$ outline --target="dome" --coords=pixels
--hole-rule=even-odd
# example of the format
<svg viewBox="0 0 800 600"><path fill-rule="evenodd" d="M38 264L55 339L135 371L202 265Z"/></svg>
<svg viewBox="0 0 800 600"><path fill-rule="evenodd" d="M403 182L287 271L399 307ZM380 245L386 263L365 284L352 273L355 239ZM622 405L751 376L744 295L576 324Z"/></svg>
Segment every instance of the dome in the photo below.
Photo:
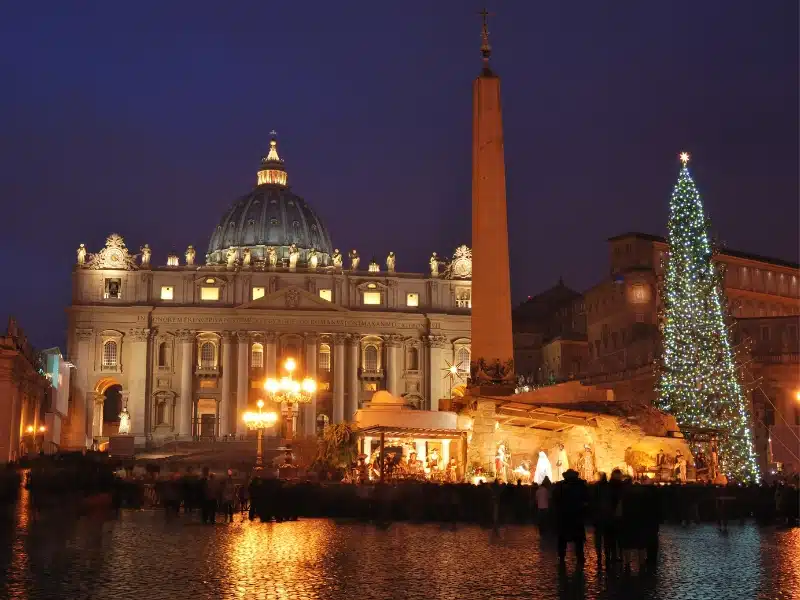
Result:
<svg viewBox="0 0 800 600"><path fill-rule="evenodd" d="M235 250L238 259L242 261L244 249L250 249L252 262L266 260L270 246L276 250L278 264L288 263L290 248L293 244L299 252L298 266L306 265L310 250L315 248L319 266L329 265L332 248L330 237L323 223L303 198L294 194L287 185L287 176L283 162L278 156L276 140L272 138L268 155L262 159L255 188L248 194L236 200L223 216L210 238L206 259L207 264L226 264L230 248Z"/></svg>

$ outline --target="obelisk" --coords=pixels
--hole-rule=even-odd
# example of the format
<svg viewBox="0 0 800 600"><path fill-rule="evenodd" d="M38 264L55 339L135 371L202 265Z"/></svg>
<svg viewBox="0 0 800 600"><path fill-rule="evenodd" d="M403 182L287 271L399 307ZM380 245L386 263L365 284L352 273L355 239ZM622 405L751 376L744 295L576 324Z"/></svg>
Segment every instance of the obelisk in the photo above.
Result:
<svg viewBox="0 0 800 600"><path fill-rule="evenodd" d="M500 79L489 67L490 49L487 24L487 12L483 9L482 46L482 71L473 83L473 107L472 260L471 364L470 385L472 395L506 395L514 392L514 375L506 191L503 134L500 95Z"/></svg>

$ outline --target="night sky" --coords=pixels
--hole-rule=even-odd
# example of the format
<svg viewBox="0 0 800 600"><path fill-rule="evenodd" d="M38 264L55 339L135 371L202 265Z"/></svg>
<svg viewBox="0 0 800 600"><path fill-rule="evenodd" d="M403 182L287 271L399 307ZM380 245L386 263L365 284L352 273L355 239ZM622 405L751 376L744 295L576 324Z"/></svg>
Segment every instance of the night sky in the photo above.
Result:
<svg viewBox="0 0 800 600"><path fill-rule="evenodd" d="M470 2L193 2L3 2L0 8L0 195L3 211L0 262L3 271L0 316L15 314L37 347L64 343L71 270L79 242L97 252L110 232L121 233L132 251L149 242L155 264L165 264L167 252L193 244L203 256L211 233L230 202L253 187L258 159L267 152L269 131L275 128L292 187L323 217L336 248L357 248L365 261L396 251L399 270L424 272L432 250L445 256L470 239L471 83L480 70L480 3ZM492 66L502 78L513 294L516 301L554 285L560 276L578 291L595 284L608 272L607 237L632 230L665 234L669 195L678 174L678 151L691 151L693 171L717 235L724 244L743 251L798 260L798 10L796 0L627 2L492 2Z"/></svg>

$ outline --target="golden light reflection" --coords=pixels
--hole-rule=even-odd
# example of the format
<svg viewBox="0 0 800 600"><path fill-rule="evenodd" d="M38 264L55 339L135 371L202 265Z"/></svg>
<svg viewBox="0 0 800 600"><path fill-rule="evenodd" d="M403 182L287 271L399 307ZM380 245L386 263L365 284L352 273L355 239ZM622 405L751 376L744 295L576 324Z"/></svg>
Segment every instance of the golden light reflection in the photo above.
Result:
<svg viewBox="0 0 800 600"><path fill-rule="evenodd" d="M285 588L282 595L279 588L276 598L296 598L297 588L307 581L309 594L315 587L315 582L309 580L309 573L321 570L321 562L327 554L330 541L335 537L334 526L329 522L322 520L306 520L284 524L262 523L256 521L243 523L232 545L233 551L222 554L228 561L225 571L231 580L238 582L238 591L244 598L249 590L258 589L263 583L263 571L262 564L265 556L269 557L270 564L278 565Z"/></svg>

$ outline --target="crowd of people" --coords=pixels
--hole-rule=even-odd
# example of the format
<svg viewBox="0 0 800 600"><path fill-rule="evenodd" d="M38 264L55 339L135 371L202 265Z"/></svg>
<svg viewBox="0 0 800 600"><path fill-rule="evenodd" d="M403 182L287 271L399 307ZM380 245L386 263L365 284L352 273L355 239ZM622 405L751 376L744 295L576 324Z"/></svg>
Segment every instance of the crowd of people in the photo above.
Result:
<svg viewBox="0 0 800 600"><path fill-rule="evenodd" d="M228 470L218 475L207 467L197 470L190 466L181 471L161 475L158 469L140 470L138 474L100 461L53 462L27 471L26 483L35 509L51 501L62 503L67 499L106 495L112 508L153 506L163 508L167 517L198 514L202 523L231 522L237 520L283 521L316 517L362 520L384 525L395 521L473 523L496 529L508 524L536 524L544 534L557 540L559 556L564 559L571 544L579 564L583 564L587 528L592 529L597 558L608 565L629 563L637 556L642 565L652 564L658 556L658 536L661 523L717 522L724 529L731 522L752 518L764 525L797 526L800 501L797 482L766 485L657 484L635 482L617 470L590 485L572 468L560 474L563 480L553 483L548 476L540 484L502 483L498 481L478 484L421 482L409 479L380 484L368 483L347 484L281 480L256 472L248 476ZM18 471L10 468L0 473L0 498L9 501L20 484Z"/></svg>

